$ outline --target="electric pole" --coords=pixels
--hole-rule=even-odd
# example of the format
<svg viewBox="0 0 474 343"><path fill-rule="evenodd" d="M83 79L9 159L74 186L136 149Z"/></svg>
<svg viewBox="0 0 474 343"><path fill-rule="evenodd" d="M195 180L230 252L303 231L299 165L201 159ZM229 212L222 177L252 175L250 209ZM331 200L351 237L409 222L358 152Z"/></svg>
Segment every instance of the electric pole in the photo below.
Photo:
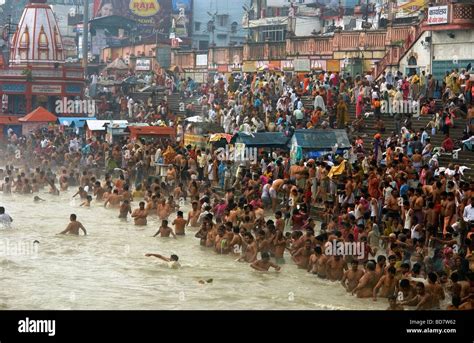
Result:
<svg viewBox="0 0 474 343"><path fill-rule="evenodd" d="M89 8L89 0L84 0L83 26L82 47L82 58L83 56L82 64L84 71L85 77L87 77L88 59L88 36Z"/></svg>

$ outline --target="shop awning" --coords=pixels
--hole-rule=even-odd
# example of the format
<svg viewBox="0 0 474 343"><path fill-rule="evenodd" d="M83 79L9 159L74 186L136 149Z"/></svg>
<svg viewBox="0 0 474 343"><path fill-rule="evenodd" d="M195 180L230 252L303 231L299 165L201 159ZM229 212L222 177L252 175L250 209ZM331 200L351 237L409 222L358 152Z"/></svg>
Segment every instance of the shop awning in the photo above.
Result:
<svg viewBox="0 0 474 343"><path fill-rule="evenodd" d="M303 149L320 150L330 150L337 145L337 149L347 149L351 147L349 139L345 130L327 130L320 129L316 130L296 130L292 139L292 142Z"/></svg>
<svg viewBox="0 0 474 343"><path fill-rule="evenodd" d="M19 121L19 117L15 116L0 116L0 125L21 125L21 122Z"/></svg>
<svg viewBox="0 0 474 343"><path fill-rule="evenodd" d="M83 128L85 125L87 120L96 120L96 118L92 117L58 117L58 121L59 125L70 127L79 128Z"/></svg>
<svg viewBox="0 0 474 343"><path fill-rule="evenodd" d="M272 148L279 148L286 149L289 141L291 137L286 136L283 132L258 132L250 134L242 133L238 133L235 138L235 143L242 143L249 147L254 147L261 148L265 147Z"/></svg>
<svg viewBox="0 0 474 343"><path fill-rule="evenodd" d="M106 126L111 126L115 125L128 124L128 121L124 120L87 120L86 123L88 130L93 131L104 131L106 130Z"/></svg>
<svg viewBox="0 0 474 343"><path fill-rule="evenodd" d="M130 133L133 136L175 136L176 134L175 128L171 127L149 126L128 126L126 130L125 131Z"/></svg>

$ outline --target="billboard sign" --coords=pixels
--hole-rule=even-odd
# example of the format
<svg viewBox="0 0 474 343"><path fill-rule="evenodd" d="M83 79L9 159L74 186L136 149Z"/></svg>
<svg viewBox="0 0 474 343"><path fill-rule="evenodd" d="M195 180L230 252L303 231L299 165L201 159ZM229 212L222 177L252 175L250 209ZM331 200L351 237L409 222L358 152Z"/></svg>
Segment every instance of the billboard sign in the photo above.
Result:
<svg viewBox="0 0 474 343"><path fill-rule="evenodd" d="M114 15L120 16L134 20L138 23L138 31L140 35L145 36L159 33L167 35L169 34L172 23L172 0L95 0L94 5L94 18L99 18Z"/></svg>

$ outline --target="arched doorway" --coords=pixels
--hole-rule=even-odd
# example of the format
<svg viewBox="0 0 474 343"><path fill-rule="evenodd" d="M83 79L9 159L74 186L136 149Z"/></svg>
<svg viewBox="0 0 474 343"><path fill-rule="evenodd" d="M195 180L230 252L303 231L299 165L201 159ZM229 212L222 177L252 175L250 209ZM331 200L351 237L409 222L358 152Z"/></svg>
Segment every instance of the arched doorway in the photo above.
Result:
<svg viewBox="0 0 474 343"><path fill-rule="evenodd" d="M417 67L416 69L417 64L417 60L415 56L411 56L408 61L408 67L409 65L407 72L408 76L411 76L417 73ZM414 66L415 67L410 67L410 66Z"/></svg>

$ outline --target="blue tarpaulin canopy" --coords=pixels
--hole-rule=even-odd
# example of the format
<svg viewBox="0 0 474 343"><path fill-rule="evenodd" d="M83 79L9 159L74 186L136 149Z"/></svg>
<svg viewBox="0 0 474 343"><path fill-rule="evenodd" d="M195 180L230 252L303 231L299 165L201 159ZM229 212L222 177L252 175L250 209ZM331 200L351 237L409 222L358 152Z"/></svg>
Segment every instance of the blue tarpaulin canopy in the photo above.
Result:
<svg viewBox="0 0 474 343"><path fill-rule="evenodd" d="M279 148L286 149L289 141L291 137L287 136L281 132L258 132L249 134L240 132L232 139L233 142L238 143L243 143L248 147L265 148L263 147L272 148Z"/></svg>
<svg viewBox="0 0 474 343"><path fill-rule="evenodd" d="M317 129L315 130L296 130L293 135L291 144L299 147L306 150L319 151L325 151L330 150L337 145L337 150L344 149L349 149L351 146L349 139L345 130L325 129Z"/></svg>
<svg viewBox="0 0 474 343"><path fill-rule="evenodd" d="M83 128L87 120L96 120L96 118L92 117L58 117L58 121L60 125L67 126L73 128Z"/></svg>

